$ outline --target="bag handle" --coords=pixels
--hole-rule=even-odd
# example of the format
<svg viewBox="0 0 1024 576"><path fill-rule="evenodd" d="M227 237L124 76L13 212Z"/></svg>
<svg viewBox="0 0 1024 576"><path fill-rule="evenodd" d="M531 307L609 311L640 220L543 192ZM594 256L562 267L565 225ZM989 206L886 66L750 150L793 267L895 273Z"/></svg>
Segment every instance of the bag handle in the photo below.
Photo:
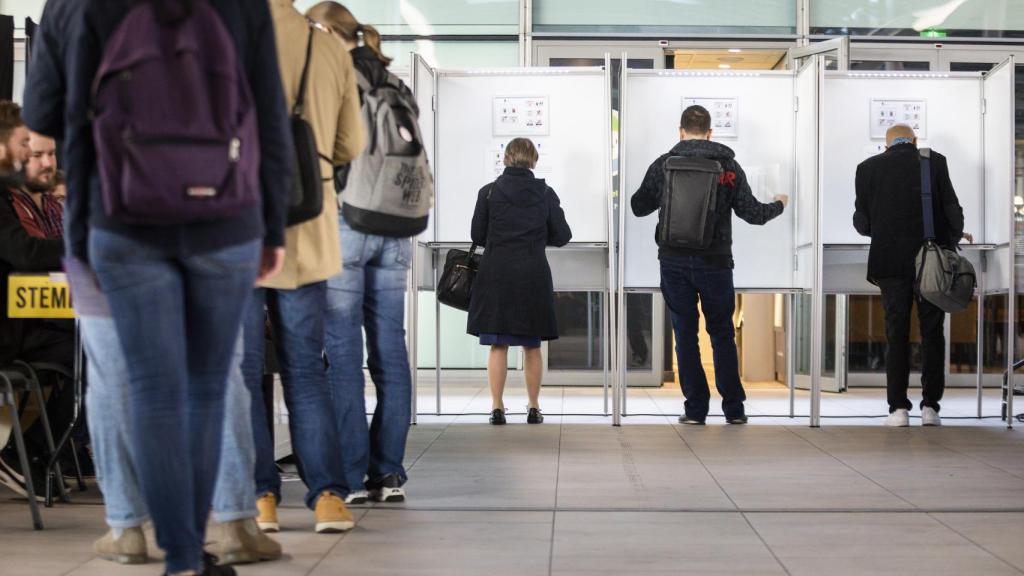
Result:
<svg viewBox="0 0 1024 576"><path fill-rule="evenodd" d="M919 151L921 174L922 213L925 241L935 242L935 235L933 197L931 181L930 160L930 149L922 147Z"/></svg>
<svg viewBox="0 0 1024 576"><path fill-rule="evenodd" d="M299 91L292 112L292 116L302 116L304 109L305 98L307 87L313 40L315 33L313 21L307 19L307 23L309 28L309 36L306 49L305 61L300 79Z"/></svg>

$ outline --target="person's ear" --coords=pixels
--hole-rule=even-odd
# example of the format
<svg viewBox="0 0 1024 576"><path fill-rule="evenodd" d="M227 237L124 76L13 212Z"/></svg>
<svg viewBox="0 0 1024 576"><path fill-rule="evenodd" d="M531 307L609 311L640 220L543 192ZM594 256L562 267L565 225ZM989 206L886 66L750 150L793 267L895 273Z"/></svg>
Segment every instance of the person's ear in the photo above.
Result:
<svg viewBox="0 0 1024 576"><path fill-rule="evenodd" d="M679 129L679 135L681 140L687 139L686 138L686 134L685 130L681 127Z"/></svg>
<svg viewBox="0 0 1024 576"><path fill-rule="evenodd" d="M918 144L918 139L915 137L913 140L913 143L916 147Z"/></svg>
<svg viewBox="0 0 1024 576"><path fill-rule="evenodd" d="M709 129L706 136L706 140L709 140L709 142L712 138L713 130Z"/></svg>

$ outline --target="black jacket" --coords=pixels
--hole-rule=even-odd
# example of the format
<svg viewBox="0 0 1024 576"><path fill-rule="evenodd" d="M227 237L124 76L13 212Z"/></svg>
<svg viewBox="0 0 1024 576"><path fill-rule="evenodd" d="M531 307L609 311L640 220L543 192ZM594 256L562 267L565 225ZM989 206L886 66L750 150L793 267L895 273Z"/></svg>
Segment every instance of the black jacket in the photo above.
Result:
<svg viewBox="0 0 1024 576"><path fill-rule="evenodd" d="M632 212L638 217L643 217L661 209L665 185L664 165L669 157L709 158L718 161L724 170L718 189L716 211L718 220L712 244L705 250L688 250L659 245L659 258L673 257L700 256L711 265L726 268L733 268L732 249L732 211L749 224L762 225L782 214L785 206L779 201L763 204L754 197L741 166L736 162L734 152L723 144L706 140L685 140L675 145L670 152L660 157L650 166L640 187L631 199ZM659 235L656 231L656 241Z"/></svg>
<svg viewBox="0 0 1024 576"><path fill-rule="evenodd" d="M867 279L873 283L886 278L915 278L914 261L924 239L919 152L914 144L900 144L862 162L856 170L856 201L853 222L858 233L871 238ZM964 215L949 177L947 160L942 154L931 151L931 167L933 196L933 216L937 243L949 249L956 247L964 232Z"/></svg>
<svg viewBox="0 0 1024 576"><path fill-rule="evenodd" d="M7 317L7 296L8 277L11 272L47 272L60 271L62 267L61 259L63 251L62 240L37 238L29 235L22 226L11 200L10 189L18 187L21 182L15 178L0 175L0 365L14 359L20 349L26 323L36 321L14 320Z"/></svg>
<svg viewBox="0 0 1024 576"><path fill-rule="evenodd" d="M261 157L260 169L263 204L230 221L163 227L133 227L107 217L103 206L89 116L92 82L104 52L105 44L129 9L140 0L50 0L46 5L34 44L26 83L24 117L30 129L64 140L68 191L66 203L65 234L70 252L86 260L88 231L93 225L184 254L205 252L262 237L266 246L283 246L287 197L291 176L290 161L291 139L277 58L273 25L267 2L242 0L210 0L232 36L251 88L258 115Z"/></svg>
<svg viewBox="0 0 1024 576"><path fill-rule="evenodd" d="M535 178L530 170L507 168L503 175L479 192L472 223L472 241L486 249L472 291L468 325L468 334L505 334L553 340L558 338L552 277L545 251L546 246L564 247L571 239L572 234L557 196L544 180Z"/></svg>

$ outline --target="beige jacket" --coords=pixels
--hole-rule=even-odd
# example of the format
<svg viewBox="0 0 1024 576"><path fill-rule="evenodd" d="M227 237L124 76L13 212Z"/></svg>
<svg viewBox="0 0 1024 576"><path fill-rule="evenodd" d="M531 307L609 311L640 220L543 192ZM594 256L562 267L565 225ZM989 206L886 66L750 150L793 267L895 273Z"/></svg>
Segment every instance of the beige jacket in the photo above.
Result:
<svg viewBox="0 0 1024 576"><path fill-rule="evenodd" d="M338 38L315 28L307 88L305 116L314 130L320 154L332 158L333 166L349 163L362 152L367 140L362 126L356 76L351 58ZM292 289L330 278L341 271L342 264L338 225L338 210L331 163L321 161L321 172L325 179L323 211L317 218L288 228L286 232L286 259L283 270L264 284L267 288ZM293 7L291 0L269 0L275 31L279 65L286 99L290 112L297 98L310 30L305 17Z"/></svg>

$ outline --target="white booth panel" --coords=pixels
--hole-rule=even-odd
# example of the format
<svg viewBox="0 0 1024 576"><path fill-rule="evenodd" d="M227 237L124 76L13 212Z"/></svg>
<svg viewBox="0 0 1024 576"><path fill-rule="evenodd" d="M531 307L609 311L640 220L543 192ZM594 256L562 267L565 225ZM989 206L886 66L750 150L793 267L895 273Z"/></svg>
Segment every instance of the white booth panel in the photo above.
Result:
<svg viewBox="0 0 1024 576"><path fill-rule="evenodd" d="M932 148L948 157L951 179L965 213L965 231L983 235L983 199L984 149L982 141L982 83L978 74L844 73L827 73L822 98L823 144L823 244L867 244L870 240L857 234L852 223L855 201L855 177L857 164L885 149L884 128L872 130L873 100L924 102L926 109L921 114L922 129L919 146Z"/></svg>
<svg viewBox="0 0 1024 576"><path fill-rule="evenodd" d="M1010 243L1010 213L1013 209L1014 184L1014 172L1015 104L1013 100L1015 73L1012 61L1008 61L990 73L984 80L985 113L984 118L984 144L985 156L984 179L985 203L985 227L983 242L1000 245Z"/></svg>
<svg viewBox="0 0 1024 576"><path fill-rule="evenodd" d="M436 173L435 160L435 116L434 112L435 82L435 71L426 62L423 58L416 54L411 54L410 86L414 93L420 113L419 122L421 132L431 169ZM426 242L434 241L435 235L435 219L436 215L432 209L427 228L420 236L420 240Z"/></svg>
<svg viewBox="0 0 1024 576"><path fill-rule="evenodd" d="M792 199L791 209L795 212L795 226L797 261L794 279L795 287L811 290L814 284L815 231L819 192L819 103L818 96L822 80L822 70L817 58L811 58L796 75L794 82L796 103L795 124L796 192Z"/></svg>
<svg viewBox="0 0 1024 576"><path fill-rule="evenodd" d="M685 99L713 99L733 102L737 111L736 124L719 132L735 131L735 136L716 134L712 138L734 149L756 198L767 203L777 194L794 195L793 138L793 79L790 73L706 73L629 71L622 126L627 147L624 184L626 217L625 236L625 284L626 288L647 289L660 287L660 271L655 240L657 213L638 219L630 211L628 201L640 186L650 164L678 143L678 127ZM733 216L733 251L736 264L734 281L737 289L788 289L793 287L794 216L788 211L765 226L752 226Z"/></svg>
<svg viewBox="0 0 1024 576"><path fill-rule="evenodd" d="M984 287L986 293L1004 293L1008 292L1010 284L1010 261L1009 246L1004 246L988 253Z"/></svg>
<svg viewBox="0 0 1024 576"><path fill-rule="evenodd" d="M501 173L501 147L517 135L530 137L538 146L542 157L534 174L546 180L559 196L572 230L574 243L604 243L608 241L608 219L611 116L606 72L601 68L556 69L535 68L471 72L438 72L436 176L437 190L437 242L468 242L478 191ZM537 116L541 124L535 125L518 110L520 121L501 116L500 102L507 100L530 106L542 106L547 110ZM514 103L510 109L522 106Z"/></svg>

